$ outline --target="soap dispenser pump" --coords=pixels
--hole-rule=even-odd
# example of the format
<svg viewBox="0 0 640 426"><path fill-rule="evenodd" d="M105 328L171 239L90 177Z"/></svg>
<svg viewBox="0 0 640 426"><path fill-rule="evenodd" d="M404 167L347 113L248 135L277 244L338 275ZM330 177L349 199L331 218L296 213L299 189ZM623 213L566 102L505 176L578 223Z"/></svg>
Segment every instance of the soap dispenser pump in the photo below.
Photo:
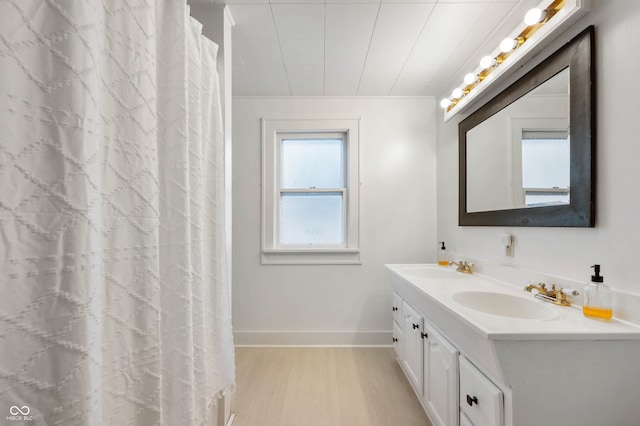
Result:
<svg viewBox="0 0 640 426"><path fill-rule="evenodd" d="M605 320L610 320L612 317L612 300L610 288L603 282L603 278L600 274L600 265L597 264L592 266L594 269L595 274L591 276L591 282L585 287L583 309L583 314L587 317Z"/></svg>
<svg viewBox="0 0 640 426"><path fill-rule="evenodd" d="M443 266L447 266L449 265L449 261L444 241L440 242L437 243L440 244L437 257L438 261L438 265Z"/></svg>

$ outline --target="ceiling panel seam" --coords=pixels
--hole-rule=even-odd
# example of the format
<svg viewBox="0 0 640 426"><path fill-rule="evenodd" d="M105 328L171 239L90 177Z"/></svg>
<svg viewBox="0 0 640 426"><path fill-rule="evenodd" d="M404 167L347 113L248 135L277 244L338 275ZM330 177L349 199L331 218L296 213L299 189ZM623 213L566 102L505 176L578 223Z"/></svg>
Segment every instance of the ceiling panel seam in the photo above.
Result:
<svg viewBox="0 0 640 426"><path fill-rule="evenodd" d="M291 85L288 73L287 66L284 56L283 50L278 29L273 10L273 4L269 2L269 7L271 14L272 19L276 34L276 36L283 66L285 73L285 77L287 81L287 84L290 96L293 96Z"/></svg>
<svg viewBox="0 0 640 426"><path fill-rule="evenodd" d="M391 87L386 95L390 95L393 91L409 60L411 58L416 46L422 35L426 26L435 10L437 6L437 0L435 5L434 5L426 18L420 31L416 37L412 46L408 54Z"/></svg>
<svg viewBox="0 0 640 426"><path fill-rule="evenodd" d="M323 85L322 94L326 96L326 68L327 58L326 54L327 26L327 7L325 1L324 8L324 27L323 50L323 78L322 87Z"/></svg>
<svg viewBox="0 0 640 426"><path fill-rule="evenodd" d="M362 68L361 73L356 91L356 95L358 95L364 72L372 43L379 17L382 4L380 1L378 8L376 16L375 21L370 37L369 43L367 49L367 53L366 53Z"/></svg>

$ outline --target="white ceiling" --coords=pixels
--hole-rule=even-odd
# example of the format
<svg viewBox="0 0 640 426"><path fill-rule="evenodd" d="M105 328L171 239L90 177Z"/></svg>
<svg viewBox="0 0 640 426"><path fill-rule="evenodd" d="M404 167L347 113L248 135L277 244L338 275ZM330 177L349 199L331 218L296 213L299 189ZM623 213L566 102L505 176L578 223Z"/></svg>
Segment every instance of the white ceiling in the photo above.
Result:
<svg viewBox="0 0 640 426"><path fill-rule="evenodd" d="M492 50L519 22L528 8L538 5L539 0L308 0L226 0L236 25L233 30L233 90L235 96L440 96L460 84L465 73L475 67L481 57Z"/></svg>

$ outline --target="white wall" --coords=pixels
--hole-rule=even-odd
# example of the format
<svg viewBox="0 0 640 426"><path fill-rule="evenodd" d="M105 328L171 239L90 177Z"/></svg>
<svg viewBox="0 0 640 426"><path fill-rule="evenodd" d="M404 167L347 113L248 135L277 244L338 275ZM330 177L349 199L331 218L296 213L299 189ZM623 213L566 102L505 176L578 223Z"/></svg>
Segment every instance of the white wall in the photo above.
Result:
<svg viewBox="0 0 640 426"><path fill-rule="evenodd" d="M640 55L640 2L633 0L593 0L591 12L564 34L554 40L552 48L556 49L591 24L595 24L597 91L597 187L596 227L579 229L559 228L458 227L457 223L458 201L458 152L457 125L462 117L456 117L444 125L442 111L438 113L437 122L438 142L437 147L438 169L438 239L444 239L458 256L477 258L576 280L587 281L590 275L589 266L595 263L602 264L605 282L618 291L640 294L640 279L635 268L640 254L640 192L638 188L638 163L640 156L638 106ZM513 258L505 257L499 239L499 234L509 232L516 236L515 254Z"/></svg>
<svg viewBox="0 0 640 426"><path fill-rule="evenodd" d="M416 263L434 260L436 235L435 186L435 103L433 98L247 98L237 97L233 103L233 319L236 344L391 344L391 286L384 263ZM264 118L361 118L360 159L360 229L361 265L260 265L261 142L260 119Z"/></svg>

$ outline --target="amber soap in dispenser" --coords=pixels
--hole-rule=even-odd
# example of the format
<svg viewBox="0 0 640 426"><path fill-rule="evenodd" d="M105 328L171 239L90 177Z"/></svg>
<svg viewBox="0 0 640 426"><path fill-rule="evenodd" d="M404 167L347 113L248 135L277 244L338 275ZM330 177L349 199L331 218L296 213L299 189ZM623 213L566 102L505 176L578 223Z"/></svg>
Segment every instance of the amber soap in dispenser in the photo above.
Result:
<svg viewBox="0 0 640 426"><path fill-rule="evenodd" d="M583 309L583 314L587 317L604 320L610 320L612 317L612 298L610 288L603 283L603 278L600 274L600 265L592 265L595 273L591 278L591 282L585 287Z"/></svg>
<svg viewBox="0 0 640 426"><path fill-rule="evenodd" d="M438 265L443 266L447 266L449 265L449 261L446 250L445 243L443 240L442 242L438 242L441 246L439 247L438 254L437 259L438 257Z"/></svg>

